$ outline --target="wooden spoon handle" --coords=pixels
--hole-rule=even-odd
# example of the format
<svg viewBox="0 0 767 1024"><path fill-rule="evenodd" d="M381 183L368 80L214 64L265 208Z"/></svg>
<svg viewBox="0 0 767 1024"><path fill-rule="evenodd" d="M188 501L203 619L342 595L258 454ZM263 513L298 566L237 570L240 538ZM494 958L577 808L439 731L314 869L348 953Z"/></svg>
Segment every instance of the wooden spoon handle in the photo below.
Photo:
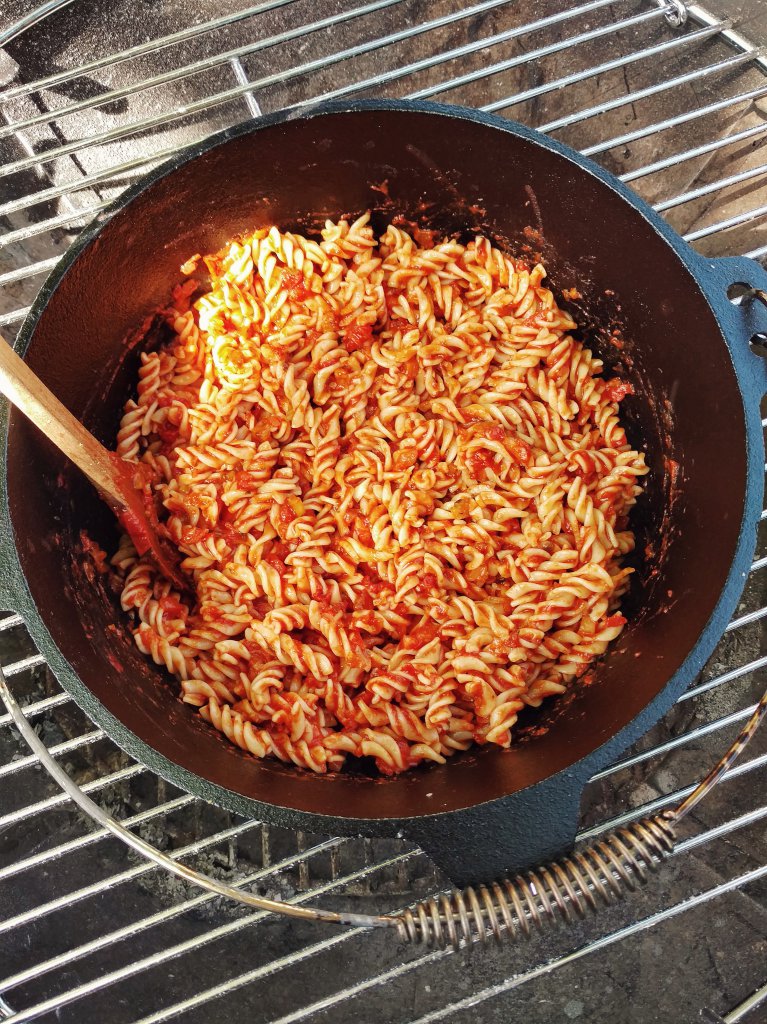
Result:
<svg viewBox="0 0 767 1024"><path fill-rule="evenodd" d="M27 416L59 449L81 469L107 500L122 508L125 504L123 492L115 478L115 472L110 454L53 394L46 387L5 340L0 338L0 390L14 406Z"/></svg>

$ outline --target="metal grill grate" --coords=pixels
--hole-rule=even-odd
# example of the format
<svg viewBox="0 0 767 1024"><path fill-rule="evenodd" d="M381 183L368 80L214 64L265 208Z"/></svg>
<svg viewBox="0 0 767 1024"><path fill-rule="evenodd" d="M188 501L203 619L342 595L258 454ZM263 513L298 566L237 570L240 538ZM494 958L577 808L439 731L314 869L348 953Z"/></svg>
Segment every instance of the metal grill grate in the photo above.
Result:
<svg viewBox="0 0 767 1024"><path fill-rule="evenodd" d="M42 281L80 228L136 177L178 148L245 117L322 98L369 94L436 98L499 112L538 127L601 161L649 200L702 252L767 255L767 165L759 152L767 130L767 64L758 50L700 7L646 0L540 0L533 7L494 0L465 5L453 0L380 0L364 4L274 0L221 16L215 4L168 3L161 14L137 0L126 5L73 5L0 50L0 199L0 325L10 338ZM704 1001L723 1013L764 984L767 866L766 737L761 735L691 822L675 856L645 890L592 920L519 948L455 954L399 948L392 935L311 927L232 906L166 875L82 817L0 713L0 1019L156 1024L166 1020L208 1021L213 1013L258 1021L498 1021L523 1011L530 1022L566 1019L660 1021L693 1019ZM132 829L167 853L239 887L301 903L383 913L445 886L423 854L395 840L347 840L295 833L245 821L179 792L118 750L61 691L14 613L0 620L0 658L13 690L50 751L80 787ZM761 633L767 612L767 549L764 536L740 608L702 677L660 726L590 785L583 804L581 839L679 801L728 744L766 683ZM70 32L59 59L45 44ZM140 16L152 19L150 31L135 26ZM639 998L647 1015L633 1015Z"/></svg>

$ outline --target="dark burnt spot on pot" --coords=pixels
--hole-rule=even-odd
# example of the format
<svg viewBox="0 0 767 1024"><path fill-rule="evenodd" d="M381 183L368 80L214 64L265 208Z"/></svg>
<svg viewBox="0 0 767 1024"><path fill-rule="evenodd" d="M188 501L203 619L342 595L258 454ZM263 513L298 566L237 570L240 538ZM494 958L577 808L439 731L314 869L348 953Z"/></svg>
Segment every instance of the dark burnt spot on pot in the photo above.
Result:
<svg viewBox="0 0 767 1024"><path fill-rule="evenodd" d="M117 673L123 674L125 671L124 665L114 653L114 652L107 648L106 655L108 660Z"/></svg>
<svg viewBox="0 0 767 1024"><path fill-rule="evenodd" d="M534 188L527 183L525 190L529 198L529 204L535 215L537 226L537 233L542 239L544 236L544 226L540 208Z"/></svg>

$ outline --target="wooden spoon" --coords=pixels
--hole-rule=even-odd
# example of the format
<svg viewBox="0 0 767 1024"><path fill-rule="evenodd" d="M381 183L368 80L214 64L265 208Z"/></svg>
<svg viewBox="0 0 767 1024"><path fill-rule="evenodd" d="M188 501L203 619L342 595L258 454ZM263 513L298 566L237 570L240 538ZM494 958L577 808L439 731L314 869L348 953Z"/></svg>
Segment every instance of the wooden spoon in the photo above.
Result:
<svg viewBox="0 0 767 1024"><path fill-rule="evenodd" d="M139 555L149 552L162 573L181 591L188 591L189 585L180 571L176 551L158 534L158 522L151 503L146 501L143 491L134 483L137 467L102 446L93 436L46 387L4 339L0 338L0 392L36 426L64 454L77 465L93 484L131 538Z"/></svg>

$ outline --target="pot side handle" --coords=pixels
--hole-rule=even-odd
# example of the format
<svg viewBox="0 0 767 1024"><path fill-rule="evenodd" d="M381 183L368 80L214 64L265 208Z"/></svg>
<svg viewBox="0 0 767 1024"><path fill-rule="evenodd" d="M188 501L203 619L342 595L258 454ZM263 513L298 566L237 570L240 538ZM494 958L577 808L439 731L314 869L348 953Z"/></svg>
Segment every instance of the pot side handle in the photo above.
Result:
<svg viewBox="0 0 767 1024"><path fill-rule="evenodd" d="M507 797L471 808L409 821L405 830L405 837L416 843L458 888L481 883L490 884L505 877L546 863L569 851L574 844L585 778L570 772L563 772L534 786Z"/></svg>
<svg viewBox="0 0 767 1024"><path fill-rule="evenodd" d="M747 257L708 258L697 256L700 268L709 281L708 296L724 328L728 340L736 357L741 354L742 360L735 359L742 387L756 390L759 398L767 392L767 270L754 260ZM737 290L736 285L745 290L739 298L736 293L731 300L730 295Z"/></svg>

